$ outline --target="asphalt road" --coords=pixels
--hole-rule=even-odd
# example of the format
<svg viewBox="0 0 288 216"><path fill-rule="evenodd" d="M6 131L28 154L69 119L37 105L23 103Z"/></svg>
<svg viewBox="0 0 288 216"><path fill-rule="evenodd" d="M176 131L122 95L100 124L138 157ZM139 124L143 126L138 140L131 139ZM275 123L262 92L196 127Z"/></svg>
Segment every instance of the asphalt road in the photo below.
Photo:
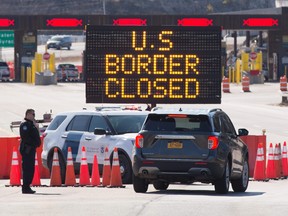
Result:
<svg viewBox="0 0 288 216"><path fill-rule="evenodd" d="M167 191L157 191L150 185L147 193L143 194L134 192L132 185L128 185L124 188L75 187L41 187L33 188L38 192L34 195L26 194L21 194L20 187L4 187L10 182L7 180L0 180L0 216L11 216L37 216L44 216L48 215L59 216L99 215L108 216L166 216L170 215L215 216L259 216L280 216L287 215L287 199L288 193L287 180L275 180L267 182L258 182L250 181L248 191L244 193L235 193L231 191L225 195L219 195L215 194L213 186L204 184L184 185L170 185ZM42 184L49 185L49 180L42 180Z"/></svg>

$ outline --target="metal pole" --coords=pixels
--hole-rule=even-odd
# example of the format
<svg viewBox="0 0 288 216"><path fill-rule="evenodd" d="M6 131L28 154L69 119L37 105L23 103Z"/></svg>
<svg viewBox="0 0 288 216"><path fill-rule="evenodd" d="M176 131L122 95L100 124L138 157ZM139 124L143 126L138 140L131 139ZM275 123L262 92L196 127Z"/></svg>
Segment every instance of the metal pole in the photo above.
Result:
<svg viewBox="0 0 288 216"><path fill-rule="evenodd" d="M106 15L106 0L102 0L103 6L103 15Z"/></svg>
<svg viewBox="0 0 288 216"><path fill-rule="evenodd" d="M237 57L237 31L235 31L233 32L234 42L234 57L238 58Z"/></svg>

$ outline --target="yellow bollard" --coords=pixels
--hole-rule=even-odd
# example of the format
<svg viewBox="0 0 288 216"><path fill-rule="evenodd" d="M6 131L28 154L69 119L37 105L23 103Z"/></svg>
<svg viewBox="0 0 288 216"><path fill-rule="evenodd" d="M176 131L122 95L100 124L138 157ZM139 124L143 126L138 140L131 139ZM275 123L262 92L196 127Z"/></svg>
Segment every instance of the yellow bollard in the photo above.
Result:
<svg viewBox="0 0 288 216"><path fill-rule="evenodd" d="M250 71L249 64L249 53L242 52L244 53L241 54L242 66L242 70L245 71Z"/></svg>
<svg viewBox="0 0 288 216"><path fill-rule="evenodd" d="M34 60L32 60L31 65L32 65L31 72L31 83L35 83L35 78L37 69L36 71L36 61Z"/></svg>
<svg viewBox="0 0 288 216"><path fill-rule="evenodd" d="M236 64L235 79L235 81L238 85L240 82L240 78L241 64L241 60L239 59L237 59Z"/></svg>
<svg viewBox="0 0 288 216"><path fill-rule="evenodd" d="M29 67L27 67L27 73L26 77L27 75L26 82L30 84L32 83L32 77L31 68Z"/></svg>
<svg viewBox="0 0 288 216"><path fill-rule="evenodd" d="M55 53L51 53L53 54L50 54L49 65L49 70L54 73L55 71Z"/></svg>
<svg viewBox="0 0 288 216"><path fill-rule="evenodd" d="M36 53L35 54L35 71L40 72L42 71L42 54Z"/></svg>

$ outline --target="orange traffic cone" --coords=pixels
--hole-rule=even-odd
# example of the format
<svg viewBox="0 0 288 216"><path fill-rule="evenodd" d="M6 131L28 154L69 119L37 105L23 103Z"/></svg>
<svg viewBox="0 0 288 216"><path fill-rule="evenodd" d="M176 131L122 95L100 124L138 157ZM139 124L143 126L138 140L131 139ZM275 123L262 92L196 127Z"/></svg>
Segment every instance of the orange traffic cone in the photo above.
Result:
<svg viewBox="0 0 288 216"><path fill-rule="evenodd" d="M279 160L280 162L279 151L279 147L277 143L275 144L274 153L274 163L276 175L276 179L279 179L281 177L280 170L280 165Z"/></svg>
<svg viewBox="0 0 288 216"><path fill-rule="evenodd" d="M111 175L110 183L109 187L123 187L122 182L121 174L120 169L119 159L118 154L118 148L116 147L114 148L113 159Z"/></svg>
<svg viewBox="0 0 288 216"><path fill-rule="evenodd" d="M99 186L100 184L100 176L99 172L98 163L97 155L94 155L93 166L92 170L91 185L94 186Z"/></svg>
<svg viewBox="0 0 288 216"><path fill-rule="evenodd" d="M13 186L20 186L21 184L20 169L18 157L16 147L14 147L13 150L11 166L10 173L10 185Z"/></svg>
<svg viewBox="0 0 288 216"><path fill-rule="evenodd" d="M110 184L111 169L110 164L108 149L106 146L105 151L105 155L103 167L102 180L102 186L106 186Z"/></svg>
<svg viewBox="0 0 288 216"><path fill-rule="evenodd" d="M31 185L34 186L41 186L40 173L38 164L37 153L35 155L35 166L33 179Z"/></svg>
<svg viewBox="0 0 288 216"><path fill-rule="evenodd" d="M68 147L67 160L66 167L65 184L67 186L74 186L76 185L76 181L74 167L72 155L72 152L71 147Z"/></svg>
<svg viewBox="0 0 288 216"><path fill-rule="evenodd" d="M80 169L80 176L79 185L82 186L90 185L90 178L88 165L86 155L86 150L84 146L82 148L82 155Z"/></svg>
<svg viewBox="0 0 288 216"><path fill-rule="evenodd" d="M263 145L264 144L260 143L258 145L256 161L254 171L254 177L253 175L254 180L265 180L265 167L264 152Z"/></svg>
<svg viewBox="0 0 288 216"><path fill-rule="evenodd" d="M283 177L287 177L288 175L288 166L287 155L287 151L286 140L283 145L282 154L282 167Z"/></svg>
<svg viewBox="0 0 288 216"><path fill-rule="evenodd" d="M276 172L275 165L274 156L273 149L273 145L271 142L270 145L268 154L267 169L266 173L266 177L270 179L276 179Z"/></svg>
<svg viewBox="0 0 288 216"><path fill-rule="evenodd" d="M61 174L59 162L58 152L57 148L54 148L53 160L52 165L52 170L50 180L50 186L61 186L62 184L61 178Z"/></svg>
<svg viewBox="0 0 288 216"><path fill-rule="evenodd" d="M283 168L282 163L281 146L281 145L279 142L277 151L278 157L278 161L277 174L278 178L282 178L283 176L283 171L282 173Z"/></svg>

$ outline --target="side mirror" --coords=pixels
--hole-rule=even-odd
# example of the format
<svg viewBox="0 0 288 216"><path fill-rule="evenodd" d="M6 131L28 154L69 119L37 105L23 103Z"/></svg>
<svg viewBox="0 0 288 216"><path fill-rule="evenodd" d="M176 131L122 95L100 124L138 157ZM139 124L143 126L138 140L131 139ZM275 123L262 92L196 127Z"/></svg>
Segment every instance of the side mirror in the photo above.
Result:
<svg viewBox="0 0 288 216"><path fill-rule="evenodd" d="M94 130L94 134L97 135L103 135L107 133L105 129L101 128L95 128Z"/></svg>
<svg viewBox="0 0 288 216"><path fill-rule="evenodd" d="M239 136L246 136L250 133L249 132L248 130L244 128L240 128L239 130L238 128L238 132Z"/></svg>

